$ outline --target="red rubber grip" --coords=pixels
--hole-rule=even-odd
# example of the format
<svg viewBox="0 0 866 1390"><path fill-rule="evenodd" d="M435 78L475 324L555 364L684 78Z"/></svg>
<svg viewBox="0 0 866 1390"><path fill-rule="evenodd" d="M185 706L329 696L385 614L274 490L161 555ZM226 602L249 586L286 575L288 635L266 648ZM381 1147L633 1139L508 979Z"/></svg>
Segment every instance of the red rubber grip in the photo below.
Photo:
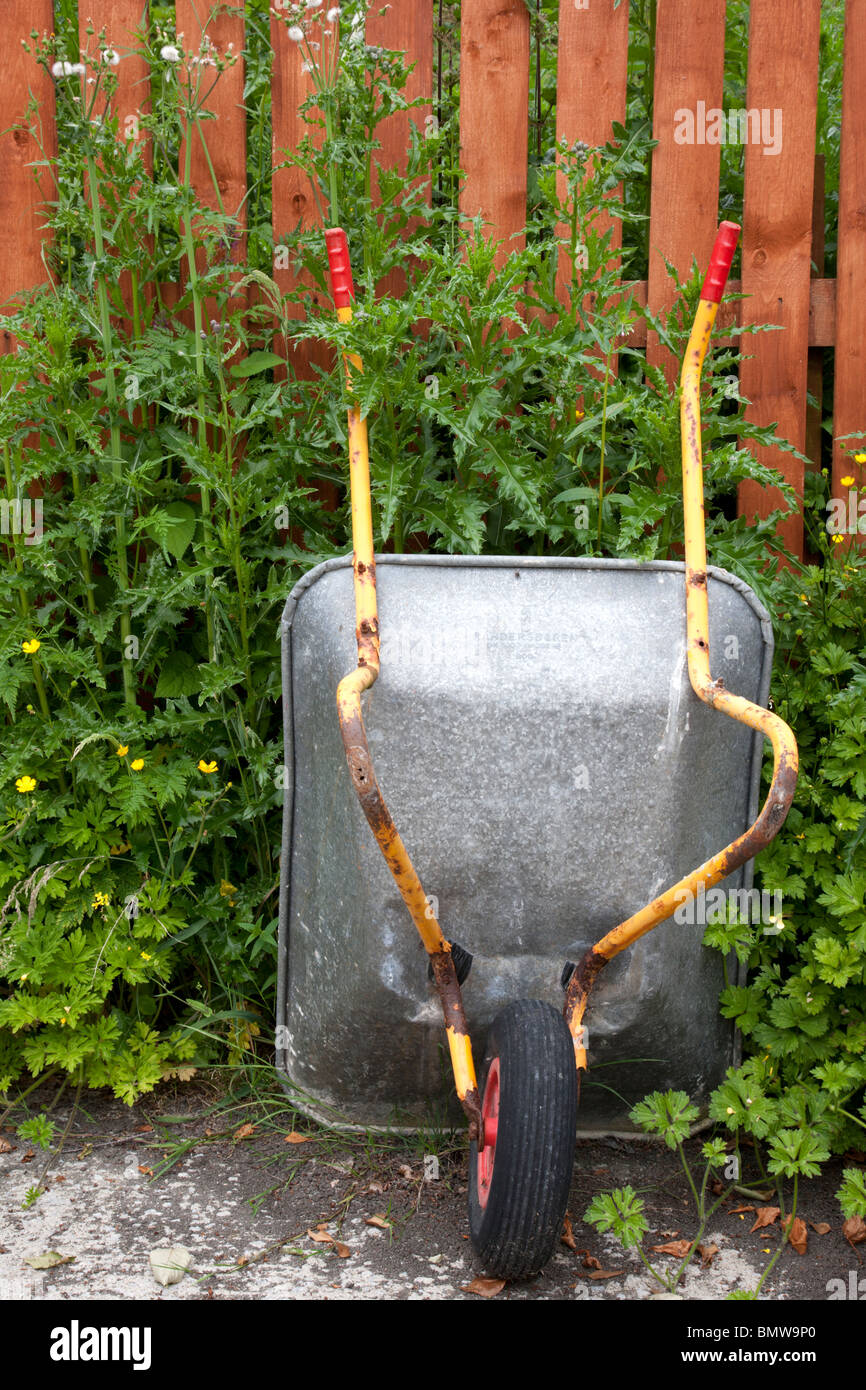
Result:
<svg viewBox="0 0 866 1390"><path fill-rule="evenodd" d="M701 294L701 299L710 299L715 304L720 304L731 268L741 229L737 222L724 222L716 233L716 240Z"/></svg>
<svg viewBox="0 0 866 1390"><path fill-rule="evenodd" d="M718 230L707 274L702 288L701 299L720 303L722 298L741 230L740 225L724 220Z"/></svg>
<svg viewBox="0 0 866 1390"><path fill-rule="evenodd" d="M328 258L333 300L336 308L349 307L354 296L353 284L346 233L340 227L324 230Z"/></svg>

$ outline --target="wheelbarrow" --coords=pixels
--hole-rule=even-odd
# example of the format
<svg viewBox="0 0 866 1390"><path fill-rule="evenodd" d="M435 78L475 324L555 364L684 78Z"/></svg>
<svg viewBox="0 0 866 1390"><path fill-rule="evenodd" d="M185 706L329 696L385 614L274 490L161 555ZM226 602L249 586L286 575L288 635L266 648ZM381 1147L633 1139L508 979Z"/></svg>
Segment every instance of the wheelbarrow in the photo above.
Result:
<svg viewBox="0 0 866 1390"><path fill-rule="evenodd" d="M766 708L772 640L767 615L742 581L706 565L699 380L740 228L721 224L683 364L680 387L686 562L374 555L367 430L352 394L360 359L346 358L353 556L319 565L295 586L282 620L286 781L281 888L277 1058L310 1114L336 1125L410 1127L418 1123L412 1102L441 1090L440 1051L431 1047L436 1011L444 1022L453 1083L469 1128L469 1223L474 1246L487 1273L513 1279L546 1264L562 1228L572 1174L580 1078L588 1070L588 1005L593 997L593 1069L604 1066L615 1040L621 1057L646 1050L631 1095L673 1084L703 1095L733 1058L715 1006L719 985L698 924L676 926L675 912L719 885L749 884L749 863L783 825L797 782L797 749L791 730ZM351 319L353 292L345 232L325 232L335 307L342 322ZM488 1023L484 1061L476 1074L463 992L474 1017ZM775 753L771 788L759 813L757 791L763 737ZM401 926L407 910L417 930L419 963ZM710 645L723 653L725 680L711 675ZM400 1091L406 1107L387 1109L390 1088ZM624 1087L599 1087L604 1102ZM377 567L385 621L380 632Z"/></svg>

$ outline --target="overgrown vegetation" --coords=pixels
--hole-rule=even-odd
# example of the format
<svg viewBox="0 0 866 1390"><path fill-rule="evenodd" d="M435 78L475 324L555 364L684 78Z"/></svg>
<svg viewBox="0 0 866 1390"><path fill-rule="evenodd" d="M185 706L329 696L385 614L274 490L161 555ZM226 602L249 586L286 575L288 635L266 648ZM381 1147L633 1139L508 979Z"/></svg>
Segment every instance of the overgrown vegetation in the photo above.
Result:
<svg viewBox="0 0 866 1390"><path fill-rule="evenodd" d="M141 123L155 160L153 179L113 113L114 59L91 33L84 74L57 75L59 156L41 169L53 227L47 282L10 319L20 350L0 359L0 418L6 498L42 504L45 539L5 536L0 581L0 693L5 719L0 878L0 1090L56 1073L132 1101L164 1076L271 1046L281 785L277 619L286 594L302 570L351 546L344 482L345 419L336 352L362 352L361 400L370 421L377 544L383 549L664 558L682 553L678 407L661 374L621 337L635 304L611 298L619 283L592 217L602 201L623 221L626 273L640 274L649 136L645 48L635 47L628 124L603 151L540 144L525 248L497 267L493 246L457 220L454 122L416 129L405 174L374 170L377 123L404 103L405 58L361 42L362 0L347 0L341 63L326 70L305 112L312 137L288 157L314 180L328 221L347 221L358 296L353 324L337 325L327 303L321 235L288 226L271 238L266 6L249 6L246 92L253 177L247 257L238 265L239 227L229 211L210 211L190 186L189 139L209 139L203 96L233 57L202 45L197 66L180 63L169 7L155 6L145 48L153 71L154 112ZM748 580L772 610L779 643L773 697L799 738L804 767L789 824L758 866L761 883L786 901L781 935L733 922L709 927L709 943L749 964L748 984L726 988L721 1007L743 1030L750 1055L712 1099L719 1124L767 1142L771 1160L789 1178L862 1140L866 1070L866 670L862 658L866 578L860 553L823 529L826 477L810 474L807 507L818 564L773 569L774 518L750 527L734 518L737 483L776 481L747 447L772 436L747 424L737 386L738 351L717 349L704 409L709 558ZM80 60L71 4L62 4L56 38L32 37L32 56L50 67ZM668 321L648 323L678 358L700 282L694 274ZM563 304L556 295L557 229L596 292L591 313L576 277ZM311 376L283 371L284 344L313 344ZM272 275L276 256L308 285L283 298ZM736 202L736 177L728 170L723 205ZM652 3L633 16L650 34Z"/></svg>

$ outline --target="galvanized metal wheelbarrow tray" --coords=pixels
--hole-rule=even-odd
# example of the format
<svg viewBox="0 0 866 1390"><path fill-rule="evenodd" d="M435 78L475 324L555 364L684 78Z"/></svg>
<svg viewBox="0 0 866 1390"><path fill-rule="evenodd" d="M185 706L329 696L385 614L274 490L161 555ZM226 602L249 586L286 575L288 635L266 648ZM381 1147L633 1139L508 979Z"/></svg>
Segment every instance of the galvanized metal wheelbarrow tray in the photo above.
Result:
<svg viewBox="0 0 866 1390"><path fill-rule="evenodd" d="M513 1276L541 1266L553 1248L568 1195L577 1112L577 1076L593 1063L580 1095L581 1130L624 1132L629 1108L649 1089L675 1087L701 1103L735 1059L734 1031L718 1017L721 959L703 947L702 896L708 888L749 890L752 859L785 819L796 782L797 748L788 727L766 709L773 642L768 615L744 582L706 565L700 448L699 375L739 230L723 223L683 367L682 398L686 562L373 555L366 428L355 408L349 408L354 555L319 565L295 586L282 617L286 784L281 889L277 1061L310 1113L334 1125L404 1128L455 1119L442 1100L449 1059L470 1134L470 1223L476 1247L490 1272ZM326 232L337 313L350 318L352 293L344 233ZM771 739L776 757L773 786L758 814L761 734ZM469 1030L488 1031L487 1056L476 1081ZM418 933L406 931L407 906Z"/></svg>

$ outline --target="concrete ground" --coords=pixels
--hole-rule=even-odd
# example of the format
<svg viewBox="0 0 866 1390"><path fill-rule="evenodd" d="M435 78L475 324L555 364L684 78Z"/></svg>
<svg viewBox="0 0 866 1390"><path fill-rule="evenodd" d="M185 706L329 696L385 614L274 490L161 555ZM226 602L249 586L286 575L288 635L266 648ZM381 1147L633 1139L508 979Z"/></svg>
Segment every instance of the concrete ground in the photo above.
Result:
<svg viewBox="0 0 866 1390"><path fill-rule="evenodd" d="M69 1132L34 1201L27 1200L49 1156L18 1138L13 1116L0 1134L0 1298L55 1300L471 1300L488 1295L499 1301L646 1300L661 1289L636 1255L582 1222L594 1193L629 1184L642 1195L651 1229L643 1248L661 1273L669 1277L679 1263L674 1255L651 1253L651 1246L693 1238L695 1209L677 1156L662 1146L620 1140L578 1141L570 1206L572 1243L561 1243L544 1272L529 1280L495 1288L472 1284L482 1273L470 1247L466 1206L466 1150L461 1136L430 1135L406 1138L339 1136L320 1129L276 1098L233 1103L215 1086L196 1080L183 1087L164 1087L131 1110L102 1093L84 1095L74 1113L63 1098L52 1113L58 1132L69 1122ZM804 1255L785 1248L761 1295L772 1302L866 1296L865 1245L851 1246L842 1235L842 1215L835 1197L843 1164L834 1161L820 1179L802 1184L799 1208L808 1236ZM688 1300L723 1300L731 1290L754 1289L782 1239L779 1222L754 1230L755 1209L777 1201L734 1194L713 1215L703 1241L706 1259L694 1256L677 1291ZM150 1250L181 1245L191 1254L191 1267L176 1284L162 1288L151 1271ZM37 1270L27 1261L54 1253L62 1262ZM699 1140L688 1146L697 1159Z"/></svg>

